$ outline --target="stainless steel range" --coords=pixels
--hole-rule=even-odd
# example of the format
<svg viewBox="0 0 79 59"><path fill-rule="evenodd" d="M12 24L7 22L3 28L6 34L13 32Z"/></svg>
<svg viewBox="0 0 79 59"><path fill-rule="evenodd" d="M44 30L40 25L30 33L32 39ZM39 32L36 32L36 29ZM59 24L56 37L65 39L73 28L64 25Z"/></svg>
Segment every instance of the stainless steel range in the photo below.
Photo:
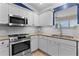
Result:
<svg viewBox="0 0 79 59"><path fill-rule="evenodd" d="M31 47L30 42L31 37L27 34L12 34L14 35L9 35L10 39L10 56L31 56L31 48L30 45Z"/></svg>

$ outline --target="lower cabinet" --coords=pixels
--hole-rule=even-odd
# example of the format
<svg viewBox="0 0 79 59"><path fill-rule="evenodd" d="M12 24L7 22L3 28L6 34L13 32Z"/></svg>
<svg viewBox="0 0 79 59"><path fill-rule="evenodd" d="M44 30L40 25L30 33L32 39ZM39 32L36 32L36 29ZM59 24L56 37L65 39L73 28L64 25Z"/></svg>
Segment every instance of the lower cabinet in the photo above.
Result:
<svg viewBox="0 0 79 59"><path fill-rule="evenodd" d="M46 37L42 36L40 36L39 39L39 49L47 53L48 49L48 41Z"/></svg>
<svg viewBox="0 0 79 59"><path fill-rule="evenodd" d="M76 42L75 41L71 41L67 40L59 39L59 56L76 56Z"/></svg>
<svg viewBox="0 0 79 59"><path fill-rule="evenodd" d="M38 49L38 36L32 36L31 39L31 50L32 52Z"/></svg>
<svg viewBox="0 0 79 59"><path fill-rule="evenodd" d="M0 56L9 56L9 40L3 40L5 41L0 41Z"/></svg>
<svg viewBox="0 0 79 59"><path fill-rule="evenodd" d="M57 39L56 38L52 38L48 37L48 54L54 56L58 56L58 46Z"/></svg>
<svg viewBox="0 0 79 59"><path fill-rule="evenodd" d="M78 42L78 57L79 55L79 40Z"/></svg>
<svg viewBox="0 0 79 59"><path fill-rule="evenodd" d="M54 38L44 36L40 38L39 41L39 49L40 49L48 54L52 56L76 56L76 42L74 41L66 40L62 39Z"/></svg>
<svg viewBox="0 0 79 59"><path fill-rule="evenodd" d="M76 56L76 49L75 48L77 47L70 47L72 46L62 44L61 46L60 44L59 51L59 56Z"/></svg>
<svg viewBox="0 0 79 59"><path fill-rule="evenodd" d="M55 38L43 36L32 36L31 41L31 50L32 52L38 49L38 48L48 54L52 56L76 56L76 41L72 41L68 40ZM79 53L79 52L78 51L78 53Z"/></svg>

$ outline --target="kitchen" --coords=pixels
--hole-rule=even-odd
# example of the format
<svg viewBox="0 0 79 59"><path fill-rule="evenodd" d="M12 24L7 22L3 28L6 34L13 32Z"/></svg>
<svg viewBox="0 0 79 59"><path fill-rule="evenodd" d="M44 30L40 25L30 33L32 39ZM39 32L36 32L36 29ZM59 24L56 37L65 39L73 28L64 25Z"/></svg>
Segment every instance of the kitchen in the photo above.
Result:
<svg viewBox="0 0 79 59"><path fill-rule="evenodd" d="M79 4L75 3L64 3L66 4L62 3L0 3L0 56L78 56L79 54L79 38L78 40L79 32L78 34L79 30L79 25L78 27L79 22L79 18L78 15L79 17L78 11L79 13Z"/></svg>

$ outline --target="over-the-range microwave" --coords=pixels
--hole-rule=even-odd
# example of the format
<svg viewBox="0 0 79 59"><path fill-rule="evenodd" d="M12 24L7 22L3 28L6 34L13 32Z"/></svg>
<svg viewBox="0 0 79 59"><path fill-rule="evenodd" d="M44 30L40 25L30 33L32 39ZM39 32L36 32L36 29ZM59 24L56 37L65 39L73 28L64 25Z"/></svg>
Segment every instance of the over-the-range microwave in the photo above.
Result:
<svg viewBox="0 0 79 59"><path fill-rule="evenodd" d="M24 26L28 24L28 19L24 17L22 17L18 15L9 15L9 26Z"/></svg>

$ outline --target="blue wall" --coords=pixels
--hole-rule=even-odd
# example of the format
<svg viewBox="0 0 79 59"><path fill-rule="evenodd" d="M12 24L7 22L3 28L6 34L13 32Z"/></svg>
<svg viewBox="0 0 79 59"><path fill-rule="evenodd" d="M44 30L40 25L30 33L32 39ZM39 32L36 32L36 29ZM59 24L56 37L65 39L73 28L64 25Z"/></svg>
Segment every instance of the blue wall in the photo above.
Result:
<svg viewBox="0 0 79 59"><path fill-rule="evenodd" d="M14 4L27 9L33 11L32 9L28 7L21 3L14 3Z"/></svg>

